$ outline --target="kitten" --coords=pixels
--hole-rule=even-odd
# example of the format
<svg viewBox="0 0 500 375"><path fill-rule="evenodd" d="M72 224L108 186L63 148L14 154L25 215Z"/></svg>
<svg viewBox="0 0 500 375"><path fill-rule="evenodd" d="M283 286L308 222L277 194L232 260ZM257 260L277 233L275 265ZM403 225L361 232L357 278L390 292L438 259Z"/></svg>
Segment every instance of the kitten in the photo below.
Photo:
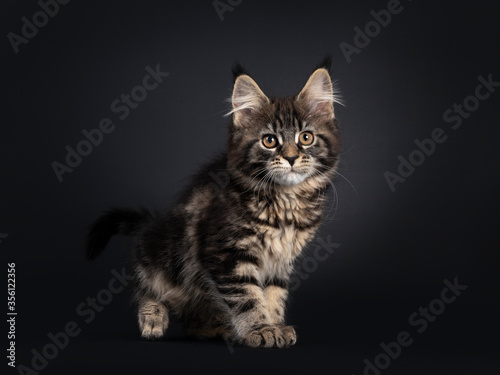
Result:
<svg viewBox="0 0 500 375"><path fill-rule="evenodd" d="M116 234L136 236L134 264L136 283L135 297L138 304L138 319L142 337L149 339L162 338L168 326L170 312L178 314L187 334L201 337L221 337L249 347L287 347L296 344L296 333L293 327L285 324L285 308L288 284L295 259L313 238L322 220L327 190L335 173L340 148L339 135L333 105L336 100L329 72L329 60L312 73L299 95L285 98L268 98L240 65L233 69L235 79L231 101L232 107L227 154L207 166L194 178L193 183L169 213L152 214L145 210L111 209L97 219L90 228L87 246L87 259L94 259L101 253L112 236ZM226 172L228 183L214 190L212 175Z"/></svg>

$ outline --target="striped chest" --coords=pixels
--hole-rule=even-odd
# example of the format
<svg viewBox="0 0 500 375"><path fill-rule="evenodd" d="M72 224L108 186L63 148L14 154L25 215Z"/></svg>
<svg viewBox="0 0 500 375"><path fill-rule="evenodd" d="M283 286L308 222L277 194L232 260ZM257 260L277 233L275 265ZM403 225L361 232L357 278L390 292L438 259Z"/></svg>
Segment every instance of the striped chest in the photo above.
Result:
<svg viewBox="0 0 500 375"><path fill-rule="evenodd" d="M315 233L314 229L303 230L299 230L293 224L289 225L284 225L277 228L267 227L261 224L258 229L261 238L259 255L261 259L261 280L277 278L282 279L287 279L292 269L293 263L296 258L307 244L313 237Z"/></svg>
<svg viewBox="0 0 500 375"><path fill-rule="evenodd" d="M299 198L295 195L282 195L273 197L272 201L260 201L253 206L253 227L259 239L258 244L258 254L262 261L261 274L261 280L276 278L288 279L295 259L299 256L303 249L313 238L320 224L322 216L322 200L317 199L312 201Z"/></svg>

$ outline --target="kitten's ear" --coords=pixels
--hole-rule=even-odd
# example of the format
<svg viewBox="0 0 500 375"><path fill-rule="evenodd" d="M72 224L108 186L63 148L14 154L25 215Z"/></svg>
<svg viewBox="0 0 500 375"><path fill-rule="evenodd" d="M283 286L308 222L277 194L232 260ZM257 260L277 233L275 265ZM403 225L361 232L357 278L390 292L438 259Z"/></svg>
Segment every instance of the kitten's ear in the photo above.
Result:
<svg viewBox="0 0 500 375"><path fill-rule="evenodd" d="M269 100L256 83L251 77L245 74L242 74L237 77L235 81L231 100L233 110L228 114L233 114L233 123L237 126L247 126L251 124L251 117L254 112L259 110L265 104L269 103Z"/></svg>
<svg viewBox="0 0 500 375"><path fill-rule="evenodd" d="M334 111L333 104L335 100L332 82L328 71L324 68L320 68L315 70L309 78L307 82L296 98L297 101L304 103L310 116L325 116L329 118L334 118Z"/></svg>

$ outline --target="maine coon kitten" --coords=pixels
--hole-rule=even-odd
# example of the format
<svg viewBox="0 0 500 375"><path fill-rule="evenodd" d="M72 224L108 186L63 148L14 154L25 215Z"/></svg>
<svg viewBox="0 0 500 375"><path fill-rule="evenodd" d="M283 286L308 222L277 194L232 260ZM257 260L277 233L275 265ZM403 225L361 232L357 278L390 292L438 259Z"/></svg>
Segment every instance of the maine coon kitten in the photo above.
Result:
<svg viewBox="0 0 500 375"><path fill-rule="evenodd" d="M250 76L240 67L233 70L235 77L227 154L205 167L169 213L152 214L145 210L111 209L101 216L90 228L87 247L87 257L94 260L101 252L114 234L134 235L136 239L134 262L139 325L143 338L154 339L162 337L168 326L170 312L178 314L188 334L205 337L219 336L245 346L256 347L287 347L296 344L296 333L293 327L285 324L285 308L288 284L295 259L313 238L321 222L325 204L325 193L335 172L340 145L333 104L336 100L327 66L322 66L314 71L298 95L285 98L268 98ZM225 172L228 182L215 190L212 175Z"/></svg>

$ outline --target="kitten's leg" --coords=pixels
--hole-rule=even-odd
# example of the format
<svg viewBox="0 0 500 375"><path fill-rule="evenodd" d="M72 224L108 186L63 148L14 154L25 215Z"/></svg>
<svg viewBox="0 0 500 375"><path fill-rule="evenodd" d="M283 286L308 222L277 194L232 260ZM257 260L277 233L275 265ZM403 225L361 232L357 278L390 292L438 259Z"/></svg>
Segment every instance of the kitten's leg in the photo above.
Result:
<svg viewBox="0 0 500 375"><path fill-rule="evenodd" d="M142 337L150 340L162 338L168 326L169 320L167 307L162 303L146 297L140 298L139 304L138 319Z"/></svg>
<svg viewBox="0 0 500 375"><path fill-rule="evenodd" d="M272 323L278 325L282 325L282 330L285 336L286 340L290 345L294 345L296 342L296 332L292 326L285 326L285 321L284 321L286 302L288 295L288 291L285 286L279 285L270 285L265 288L264 293L268 305Z"/></svg>
<svg viewBox="0 0 500 375"><path fill-rule="evenodd" d="M243 267L236 267L232 276L219 278L218 286L218 290L221 294L224 302L230 309L231 322L234 328L237 341L243 345L253 347L286 347L295 344L295 336L290 333L289 327L278 325L273 323L264 291L258 284L255 277L249 276L249 265L247 264ZM254 272L258 272L255 268Z"/></svg>
<svg viewBox="0 0 500 375"><path fill-rule="evenodd" d="M288 294L286 289L276 285L269 285L264 290L264 294L269 307L272 322L275 324L284 324L284 317L286 301Z"/></svg>

